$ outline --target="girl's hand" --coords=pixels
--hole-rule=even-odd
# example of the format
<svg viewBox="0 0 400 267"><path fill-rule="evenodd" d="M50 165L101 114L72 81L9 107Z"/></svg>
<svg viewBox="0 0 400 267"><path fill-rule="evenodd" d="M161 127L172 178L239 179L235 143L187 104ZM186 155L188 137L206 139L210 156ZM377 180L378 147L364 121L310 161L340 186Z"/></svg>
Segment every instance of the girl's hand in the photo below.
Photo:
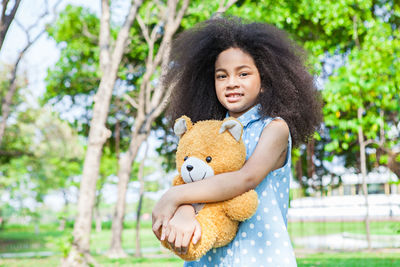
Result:
<svg viewBox="0 0 400 267"><path fill-rule="evenodd" d="M194 208L190 205L181 205L177 210L173 217L169 222L166 231L166 237L168 242L175 251L180 254L186 254L191 239L192 237L192 243L195 244L197 243L201 236L201 227L198 221L196 220Z"/></svg>
<svg viewBox="0 0 400 267"><path fill-rule="evenodd" d="M166 192L156 204L153 209L152 216L152 229L154 233L159 240L165 240L165 235L169 220L171 219L174 214L180 203L179 204L174 196L172 188ZM160 234L160 229L161 231L161 237Z"/></svg>

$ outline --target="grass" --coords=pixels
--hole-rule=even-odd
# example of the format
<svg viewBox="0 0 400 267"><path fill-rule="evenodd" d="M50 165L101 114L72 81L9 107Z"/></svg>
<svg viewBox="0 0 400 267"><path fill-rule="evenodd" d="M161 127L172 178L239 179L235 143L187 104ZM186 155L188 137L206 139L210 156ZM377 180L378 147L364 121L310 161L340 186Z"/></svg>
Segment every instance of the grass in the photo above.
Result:
<svg viewBox="0 0 400 267"><path fill-rule="evenodd" d="M297 259L298 263L298 266L311 267L321 266L326 267L348 267L352 266L363 267L391 267L400 266L400 253L384 253L377 251L373 252L353 252L331 253L323 253L313 254Z"/></svg>
<svg viewBox="0 0 400 267"><path fill-rule="evenodd" d="M15 252L22 252L49 251L58 252L62 250L62 246L69 241L67 237L71 235L72 229L68 228L63 231L57 230L56 225L40 225L36 231L33 225L24 226L16 225L10 225L0 231L0 253ZM295 237L321 235L325 235L344 232L358 234L365 234L364 222L289 222L288 229L291 237ZM91 237L91 252L99 254L106 251L109 247L111 236L111 229L105 229L98 233L93 230ZM398 234L399 222L390 222L392 221L380 222L371 222L371 235L385 235L390 236ZM153 234L151 228L151 222L144 222L141 226L140 236L142 248L155 248L160 246L159 242ZM122 245L124 249L129 250L135 249L135 232L134 225L129 224L127 229L123 231L123 240Z"/></svg>
<svg viewBox="0 0 400 267"><path fill-rule="evenodd" d="M0 232L0 253L28 252L47 251L60 252L62 244L68 241L68 236L72 234L72 229L68 229L63 231L57 230L57 227L40 226L37 233L33 226L21 227L8 226L8 227ZM111 229L106 229L98 233L93 230L91 237L91 253L100 253L104 252L109 248L111 237ZM152 248L161 246L159 242L154 235L151 229L151 225L147 223L141 227L140 235L142 248ZM134 249L136 245L136 238L135 229L125 229L123 233L123 240L122 245L124 249Z"/></svg>
<svg viewBox="0 0 400 267"><path fill-rule="evenodd" d="M320 235L324 235L347 232L347 233L360 234L365 234L365 227L364 222L291 222L288 226L288 230L291 237L307 236ZM370 224L370 230L372 235L399 235L399 222L395 221L372 221Z"/></svg>
<svg viewBox="0 0 400 267"><path fill-rule="evenodd" d="M0 267L35 266L47 267L60 265L62 246L68 243L68 238L72 231L71 227L64 231L59 231L55 225L41 225L35 233L35 226L16 226L10 225L0 231L0 253L13 252L51 251L59 253L50 257L0 259ZM297 254L298 266L319 266L336 267L355 266L359 267L382 266L400 266L400 253L381 253L377 251L370 252L319 253L303 255ZM100 255L108 249L111 236L111 229L105 229L99 233L92 231L91 242L91 251L98 262L105 266L174 267L183 265L182 260L169 254L158 252L151 252L152 254L145 254L145 258L138 258L130 257L126 259L109 259L104 256ZM324 235L345 232L357 234L365 233L363 222L290 222L288 229L292 237L319 235ZM371 222L371 235L393 235L398 234L399 222ZM153 236L150 222L145 222L141 228L141 248L156 248L160 247L159 241ZM135 232L134 225L130 225L123 231L123 248L131 252L135 247Z"/></svg>
<svg viewBox="0 0 400 267"><path fill-rule="evenodd" d="M315 267L319 266L328 267L351 267L355 266L360 267L391 267L400 266L400 253L382 253L378 251L374 251L372 252L357 252L335 253L323 253L311 254L300 257L297 260L299 267ZM135 258L131 257L126 259L109 259L103 256L95 256L95 259L105 267L115 267L113 266L122 267L134 266L143 267L178 267L183 265L183 261L175 257ZM25 267L34 266L49 267L58 266L60 263L60 257L52 256L53 257L41 258L19 259L0 259L0 267Z"/></svg>

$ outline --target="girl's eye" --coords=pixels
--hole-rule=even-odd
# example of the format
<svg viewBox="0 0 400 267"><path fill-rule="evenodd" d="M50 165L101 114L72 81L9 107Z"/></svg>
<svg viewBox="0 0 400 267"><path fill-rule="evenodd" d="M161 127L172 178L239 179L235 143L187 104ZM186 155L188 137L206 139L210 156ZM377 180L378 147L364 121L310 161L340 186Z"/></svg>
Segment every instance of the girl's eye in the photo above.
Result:
<svg viewBox="0 0 400 267"><path fill-rule="evenodd" d="M184 158L184 160L185 162L188 158L186 155Z"/></svg>
<svg viewBox="0 0 400 267"><path fill-rule="evenodd" d="M224 75L220 74L222 75L217 75L216 77L217 79L221 79L226 78L226 75Z"/></svg>
<svg viewBox="0 0 400 267"><path fill-rule="evenodd" d="M247 76L249 74L247 73L241 73L240 76Z"/></svg>
<svg viewBox="0 0 400 267"><path fill-rule="evenodd" d="M206 157L207 164L208 163L210 163L212 159L209 155L208 157Z"/></svg>

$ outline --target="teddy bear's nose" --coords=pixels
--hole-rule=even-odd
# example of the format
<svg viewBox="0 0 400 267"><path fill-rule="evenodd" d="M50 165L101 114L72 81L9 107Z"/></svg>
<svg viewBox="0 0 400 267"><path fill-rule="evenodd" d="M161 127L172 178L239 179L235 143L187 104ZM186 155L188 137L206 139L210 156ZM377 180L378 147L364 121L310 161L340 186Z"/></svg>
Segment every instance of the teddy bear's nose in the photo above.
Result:
<svg viewBox="0 0 400 267"><path fill-rule="evenodd" d="M187 165L186 167L189 172L193 169L193 166L191 165Z"/></svg>

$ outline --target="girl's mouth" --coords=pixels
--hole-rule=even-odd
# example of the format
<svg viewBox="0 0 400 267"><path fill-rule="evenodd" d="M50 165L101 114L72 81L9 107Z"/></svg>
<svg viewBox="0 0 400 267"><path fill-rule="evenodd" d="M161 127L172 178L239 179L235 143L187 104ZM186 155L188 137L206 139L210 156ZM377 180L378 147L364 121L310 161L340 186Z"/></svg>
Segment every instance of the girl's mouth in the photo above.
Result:
<svg viewBox="0 0 400 267"><path fill-rule="evenodd" d="M226 96L228 102L232 103L234 102L238 102L241 98L242 97L245 95L241 93L228 93L224 96Z"/></svg>

